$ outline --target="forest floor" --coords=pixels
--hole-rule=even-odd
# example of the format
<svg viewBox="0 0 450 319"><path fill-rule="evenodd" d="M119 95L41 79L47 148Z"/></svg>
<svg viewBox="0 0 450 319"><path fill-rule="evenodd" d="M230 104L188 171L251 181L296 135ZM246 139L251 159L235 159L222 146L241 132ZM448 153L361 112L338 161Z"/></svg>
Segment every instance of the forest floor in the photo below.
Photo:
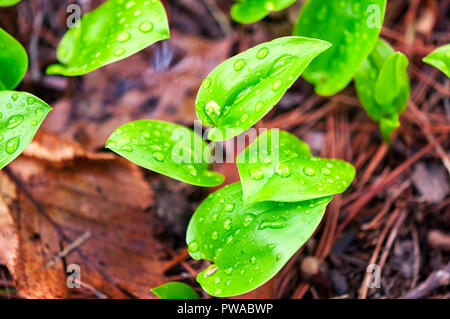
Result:
<svg viewBox="0 0 450 319"><path fill-rule="evenodd" d="M19 89L37 95L53 107L40 132L25 153L0 173L0 238L10 238L0 241L0 298L154 298L149 289L168 281L179 280L190 284L205 298L209 298L196 283L195 277L207 264L189 259L184 238L188 220L196 208L211 190L188 185L142 169L106 151L103 144L114 129L131 120L154 118L192 126L195 119L194 100L202 79L217 65L229 57L262 42L291 34L302 1L253 25L236 25L229 17L230 1L190 0L163 1L171 24L171 39L154 45L127 59L107 66L81 77L71 78L46 75L44 69L56 60L56 48L66 29L66 8L70 1L29 0L12 7L0 9L0 24L24 45L30 56L29 71ZM298 80L281 101L256 127L261 128L278 128L290 131L309 144L315 155L346 160L356 166L357 174L351 189L333 199L317 232L271 281L243 297L252 298L449 298L450 269L450 80L442 73L420 60L438 46L450 42L449 0L397 0L388 2L387 15L381 36L410 59L411 100L390 145L383 144L376 123L370 120L360 105L352 85L337 95L327 98L315 95L312 86L302 79ZM82 289L67 289L65 269L70 263L82 266ZM369 264L378 264L381 275L381 288L368 288L366 271ZM226 176L226 183L238 181L238 174L234 164L218 164L213 168ZM79 1L84 13L96 7L101 1Z"/></svg>

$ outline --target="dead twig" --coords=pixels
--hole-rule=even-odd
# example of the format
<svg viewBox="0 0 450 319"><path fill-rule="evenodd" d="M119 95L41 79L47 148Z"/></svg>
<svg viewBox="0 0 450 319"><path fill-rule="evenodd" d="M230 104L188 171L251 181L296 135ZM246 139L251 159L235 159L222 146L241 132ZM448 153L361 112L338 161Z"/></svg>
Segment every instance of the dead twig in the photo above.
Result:
<svg viewBox="0 0 450 319"><path fill-rule="evenodd" d="M79 247L92 237L92 233L89 231L87 231L73 242L57 254L54 258L44 265L43 269L46 269L53 266L57 261L63 258L68 255L68 254L74 250Z"/></svg>

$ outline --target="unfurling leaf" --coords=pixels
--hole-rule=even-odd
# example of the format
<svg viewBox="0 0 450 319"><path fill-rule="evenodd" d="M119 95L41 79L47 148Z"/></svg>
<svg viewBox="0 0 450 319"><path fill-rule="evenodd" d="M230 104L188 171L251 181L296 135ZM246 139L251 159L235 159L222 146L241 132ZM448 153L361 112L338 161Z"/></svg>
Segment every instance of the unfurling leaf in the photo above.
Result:
<svg viewBox="0 0 450 319"><path fill-rule="evenodd" d="M238 135L252 126L271 110L274 105L279 101L287 90L296 80L311 61L322 52L329 48L330 44L324 41L300 37L283 37L254 47L227 60L214 69L202 83L196 101L196 112L198 117L203 124L211 127L208 138L215 141L221 141Z"/></svg>
<svg viewBox="0 0 450 319"><path fill-rule="evenodd" d="M198 295L193 288L186 284L181 282L170 282L157 287L150 290L157 296L162 299L198 299Z"/></svg>
<svg viewBox="0 0 450 319"><path fill-rule="evenodd" d="M51 109L50 106L38 98L28 93L12 91L0 91L0 169L4 167L20 155L32 140L42 122Z"/></svg>
<svg viewBox="0 0 450 319"><path fill-rule="evenodd" d="M10 90L15 89L22 80L28 68L28 57L26 52L22 45L4 30L0 27L0 90Z"/></svg>
<svg viewBox="0 0 450 319"><path fill-rule="evenodd" d="M296 137L285 131L271 130L261 134L236 160L242 183L244 201L249 202L267 201L296 202L318 198L344 192L351 183L355 175L355 170L352 165L342 160L326 159L311 157L308 146Z"/></svg>
<svg viewBox="0 0 450 319"><path fill-rule="evenodd" d="M446 44L438 48L431 53L423 59L424 62L433 66L440 70L450 78L450 44Z"/></svg>
<svg viewBox="0 0 450 319"><path fill-rule="evenodd" d="M154 120L141 120L128 123L119 128L114 132L106 143L106 147L135 163L143 167L193 185L209 187L220 185L224 180L224 176L209 170L208 169L208 163L211 163L211 153L205 141L191 129L177 124Z"/></svg>
<svg viewBox="0 0 450 319"><path fill-rule="evenodd" d="M386 4L386 0L309 0L302 9L294 30L294 35L304 36L322 39L334 44L332 48L314 60L304 73L305 79L314 85L317 94L327 96L335 94L345 88L352 80L361 64L371 52L376 44L384 19Z"/></svg>
<svg viewBox="0 0 450 319"><path fill-rule="evenodd" d="M374 50L363 63L355 78L355 84L358 96L364 108L371 118L379 123L382 136L387 143L390 139L393 131L400 126L399 115L404 111L407 106L410 94L410 83L407 72L408 60L406 56L399 52L395 52L384 40L379 40L377 45Z"/></svg>
<svg viewBox="0 0 450 319"><path fill-rule="evenodd" d="M116 0L109 0L96 9L87 14L70 29L63 37L57 51L57 57L61 64L51 65L47 70L47 74L60 74L68 76L73 76L85 74L103 66L125 58L135 53L158 41L169 38L169 30L167 18L163 5L159 0L136 0L132 1Z"/></svg>
<svg viewBox="0 0 450 319"><path fill-rule="evenodd" d="M0 0L0 7L7 6L11 6L16 4L21 1L19 0Z"/></svg>
<svg viewBox="0 0 450 319"><path fill-rule="evenodd" d="M297 0L237 0L237 2L232 6L231 11L231 15L234 20L240 23L245 23L245 24L257 22L267 16L270 12L283 10L295 2Z"/></svg>
<svg viewBox="0 0 450 319"><path fill-rule="evenodd" d="M326 197L309 201L293 203L264 202L248 205L243 202L241 182L226 186L212 194L198 207L189 224L187 232L187 239L189 254L195 259L207 259L214 263L197 276L197 280L208 294L220 297L239 295L259 287L273 277L286 263L292 256L311 236L319 224L331 197Z"/></svg>

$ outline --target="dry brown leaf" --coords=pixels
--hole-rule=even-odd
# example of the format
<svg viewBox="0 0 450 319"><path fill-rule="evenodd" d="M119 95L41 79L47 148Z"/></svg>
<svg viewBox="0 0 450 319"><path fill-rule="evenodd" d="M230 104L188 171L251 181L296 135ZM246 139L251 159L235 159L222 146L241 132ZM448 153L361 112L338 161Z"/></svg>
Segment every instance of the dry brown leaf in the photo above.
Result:
<svg viewBox="0 0 450 319"><path fill-rule="evenodd" d="M69 139L63 139L51 133L46 132L42 130L39 130L32 142L27 147L24 151L23 154L27 156L52 162L71 161L77 159L109 160L116 158L113 154L107 153L92 153L85 151L81 145Z"/></svg>
<svg viewBox="0 0 450 319"><path fill-rule="evenodd" d="M81 281L93 294L116 298L136 297L143 298L153 298L149 289L167 281L161 270L164 263L164 250L160 243L152 237L152 217L153 193L145 181L139 168L127 161L115 158L102 160L85 158L74 159L71 164L64 166L27 156L21 156L6 169L0 172L0 254L13 275L16 287L22 296L29 298L62 298L78 296L78 289L67 289L65 267L70 264L78 264L81 269ZM45 267L59 252L88 231L93 235L89 239L50 267ZM40 144L35 149L46 148Z"/></svg>

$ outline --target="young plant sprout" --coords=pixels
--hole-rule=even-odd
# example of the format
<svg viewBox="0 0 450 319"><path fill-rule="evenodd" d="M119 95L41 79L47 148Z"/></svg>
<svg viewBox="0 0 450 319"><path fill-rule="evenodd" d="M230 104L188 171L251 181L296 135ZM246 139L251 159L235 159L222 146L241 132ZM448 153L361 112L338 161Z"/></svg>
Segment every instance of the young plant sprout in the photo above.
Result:
<svg viewBox="0 0 450 319"><path fill-rule="evenodd" d="M408 59L403 53L394 51L392 47L383 40L379 40L374 50L362 64L355 78L355 84L358 96L364 108L371 118L379 123L381 133L384 140L389 143L393 131L400 126L399 119L399 115L404 111L407 106L410 94L410 82L407 72L407 68L409 63Z"/></svg>
<svg viewBox="0 0 450 319"><path fill-rule="evenodd" d="M19 2L21 1L19 0L0 0L0 7L7 6L12 6L18 3Z"/></svg>
<svg viewBox="0 0 450 319"><path fill-rule="evenodd" d="M192 258L197 260L206 259L214 263L197 276L197 280L208 294L220 297L239 295L257 288L273 277L286 263L292 256L311 236L321 221L326 206L332 198L331 196L307 201L289 203L268 201L251 204L244 203L241 182L226 186L212 194L198 207L189 224L187 232L187 240L189 252Z"/></svg>
<svg viewBox="0 0 450 319"><path fill-rule="evenodd" d="M247 24L256 22L262 19L267 16L270 12L283 10L292 4L297 0L238 0L233 5L231 9L231 15L233 19L237 22Z"/></svg>
<svg viewBox="0 0 450 319"><path fill-rule="evenodd" d="M244 198L245 202L271 201L288 202L296 202L318 198L344 192L353 180L355 171L352 165L344 161L312 157L308 145L303 142L288 132L275 130L269 130L259 136L257 140L238 156L236 160L242 184Z"/></svg>
<svg viewBox="0 0 450 319"><path fill-rule="evenodd" d="M198 295L193 288L186 284L181 282L171 282L164 284L155 288L151 289L152 294L153 293L161 299L199 299Z"/></svg>
<svg viewBox="0 0 450 319"><path fill-rule="evenodd" d="M448 77L450 77L450 44L446 44L438 48L431 53L423 59L423 63L424 62L431 65L435 67L444 73Z"/></svg>
<svg viewBox="0 0 450 319"><path fill-rule="evenodd" d="M0 91L0 169L4 167L21 154L25 148L32 140L42 122L51 109L50 106L38 98L28 93L12 91Z"/></svg>
<svg viewBox="0 0 450 319"><path fill-rule="evenodd" d="M128 123L117 129L111 136L106 143L106 147L135 163L143 167L193 185L209 187L220 185L224 180L224 176L209 170L208 166L211 161L206 142L197 134L192 130L180 125L156 120L140 120L134 122Z"/></svg>
<svg viewBox="0 0 450 319"><path fill-rule="evenodd" d="M308 0L302 8L294 29L294 35L310 37L325 40L333 44L333 47L313 61L304 73L305 79L314 85L317 95L329 96L337 93L346 87L354 77L361 64L375 47L384 19L386 4L387 0Z"/></svg>
<svg viewBox="0 0 450 319"><path fill-rule="evenodd" d="M4 29L0 28L0 77L0 90L10 90L15 89L22 80L28 68L28 57L24 48L19 42L7 33Z"/></svg>
<svg viewBox="0 0 450 319"><path fill-rule="evenodd" d="M329 48L330 44L325 41L300 37L282 37L269 42L258 45L227 60L214 69L201 84L196 101L196 112L199 119L205 126L211 126L208 138L214 141L225 140L238 135L251 127L267 114L282 97L287 90L298 78L311 61L318 55Z"/></svg>
<svg viewBox="0 0 450 319"><path fill-rule="evenodd" d="M164 7L160 1L140 0L131 1L119 0L108 0L96 9L87 14L67 31L58 47L57 56L61 64L50 65L47 70L47 74L60 74L68 76L75 76L85 74L103 66L123 59L136 53L156 42L169 38L169 30L167 18Z"/></svg>
<svg viewBox="0 0 450 319"><path fill-rule="evenodd" d="M263 134L237 158L237 162L243 161L250 162L254 159L262 157L262 161L254 164L238 164L242 181L225 187L212 194L198 207L189 224L186 239L190 255L195 259L207 259L214 263L196 277L206 292L215 296L226 297L245 293L265 283L277 273L300 247L309 239L321 221L327 205L332 199L331 195L345 191L353 179L355 171L352 165L343 161L322 159L311 157L308 146L287 132L281 132L279 140L275 144L273 131ZM265 159L278 157L277 162L271 163ZM245 199L253 195L251 203Z"/></svg>

